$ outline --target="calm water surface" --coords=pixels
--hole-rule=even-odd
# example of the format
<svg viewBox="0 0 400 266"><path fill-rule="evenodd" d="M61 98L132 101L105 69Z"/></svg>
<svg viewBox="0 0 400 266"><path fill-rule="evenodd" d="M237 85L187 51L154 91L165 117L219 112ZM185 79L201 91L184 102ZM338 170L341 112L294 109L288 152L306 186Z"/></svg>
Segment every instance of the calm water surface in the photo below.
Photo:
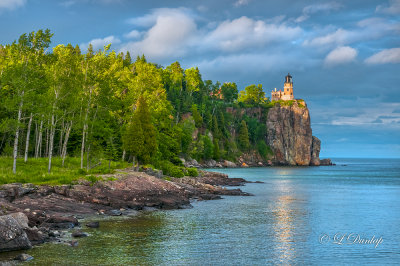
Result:
<svg viewBox="0 0 400 266"><path fill-rule="evenodd" d="M379 160L375 159L336 159L337 166L315 167L284 167L241 169L225 169L217 171L227 173L231 177L242 177L252 181L262 180L265 184L248 184L241 189L256 195L252 197L226 197L222 200L199 202L193 202L194 209L153 212L145 213L136 217L101 222L101 229L84 229L91 234L88 238L80 239L78 247L71 247L61 244L47 244L33 249L28 252L36 258L29 264L44 265L52 264L85 265L258 265L272 264L317 265L370 264L380 265L400 263L400 160L394 159ZM363 239L382 238L383 242L379 244L351 244L358 234ZM346 235L341 245L333 243L335 234L339 236ZM349 234L353 234L349 241L345 240Z"/></svg>

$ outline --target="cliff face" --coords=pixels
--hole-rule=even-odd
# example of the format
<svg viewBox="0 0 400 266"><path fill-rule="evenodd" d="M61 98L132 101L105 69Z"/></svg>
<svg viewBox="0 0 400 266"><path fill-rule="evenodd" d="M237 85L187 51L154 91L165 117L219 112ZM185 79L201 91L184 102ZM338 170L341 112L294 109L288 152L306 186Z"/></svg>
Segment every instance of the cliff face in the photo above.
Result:
<svg viewBox="0 0 400 266"><path fill-rule="evenodd" d="M275 163L287 165L320 165L319 155L321 141L312 135L312 131L310 123L310 119L309 110L303 101L301 106L296 100L291 106L283 106L277 105L269 110L266 123L267 127L267 144L273 149L275 156Z"/></svg>

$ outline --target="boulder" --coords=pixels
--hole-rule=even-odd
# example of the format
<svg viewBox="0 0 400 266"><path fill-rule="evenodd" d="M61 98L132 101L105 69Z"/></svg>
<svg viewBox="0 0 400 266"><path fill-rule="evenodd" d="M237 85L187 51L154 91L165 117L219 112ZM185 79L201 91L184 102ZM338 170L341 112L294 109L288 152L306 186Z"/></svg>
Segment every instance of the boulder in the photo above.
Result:
<svg viewBox="0 0 400 266"><path fill-rule="evenodd" d="M77 230L73 232L72 232L71 236L76 238L87 237L88 235L88 234L82 231L78 230Z"/></svg>
<svg viewBox="0 0 400 266"><path fill-rule="evenodd" d="M86 224L86 227L93 228L99 228L99 222L97 221L93 222L90 222Z"/></svg>
<svg viewBox="0 0 400 266"><path fill-rule="evenodd" d="M20 254L14 258L14 260L23 261L29 261L34 259L33 257L28 254L23 253L21 254Z"/></svg>
<svg viewBox="0 0 400 266"><path fill-rule="evenodd" d="M27 228L27 217L22 212L17 214L0 216L0 252L7 251L19 250L28 249L32 247L32 245L25 231L23 230ZM12 217L15 216L16 218Z"/></svg>
<svg viewBox="0 0 400 266"><path fill-rule="evenodd" d="M206 160L204 163L204 166L210 168L215 168L217 163L216 162L215 160L211 159L210 160Z"/></svg>
<svg viewBox="0 0 400 266"><path fill-rule="evenodd" d="M226 160L223 161L223 166L227 168L236 168L237 166L236 164L230 161Z"/></svg>
<svg viewBox="0 0 400 266"><path fill-rule="evenodd" d="M332 163L331 159L323 159L321 160L320 161L320 165L325 166L336 165Z"/></svg>

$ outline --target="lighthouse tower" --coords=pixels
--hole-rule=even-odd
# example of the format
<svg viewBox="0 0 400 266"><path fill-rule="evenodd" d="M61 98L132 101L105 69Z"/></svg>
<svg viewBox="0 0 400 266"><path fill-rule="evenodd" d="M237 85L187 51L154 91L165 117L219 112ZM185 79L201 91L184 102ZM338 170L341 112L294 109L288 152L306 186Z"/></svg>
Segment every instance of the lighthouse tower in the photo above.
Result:
<svg viewBox="0 0 400 266"><path fill-rule="evenodd" d="M283 99L281 100L294 100L293 89L293 82L292 77L288 72L288 74L285 78L284 89L283 94L281 98Z"/></svg>

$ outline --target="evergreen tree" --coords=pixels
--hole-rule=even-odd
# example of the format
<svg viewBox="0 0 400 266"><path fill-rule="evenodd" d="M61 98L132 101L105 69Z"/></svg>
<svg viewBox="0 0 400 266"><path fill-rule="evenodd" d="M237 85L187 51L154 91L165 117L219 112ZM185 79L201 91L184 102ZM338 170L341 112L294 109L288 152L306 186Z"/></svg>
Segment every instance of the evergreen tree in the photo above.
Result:
<svg viewBox="0 0 400 266"><path fill-rule="evenodd" d="M217 138L214 138L213 143L214 150L213 151L213 158L218 161L220 158L220 152L219 143Z"/></svg>
<svg viewBox="0 0 400 266"><path fill-rule="evenodd" d="M156 128L154 127L147 103L143 96L140 96L138 101L137 108L136 113L135 111L135 116L137 116L141 126L143 138L143 148L141 154L139 154L139 159L145 164L150 162L152 157L157 150L157 137Z"/></svg>
<svg viewBox="0 0 400 266"><path fill-rule="evenodd" d="M248 130L246 122L243 120L242 119L239 131L239 135L238 138L239 142L239 146L242 151L248 151L250 146Z"/></svg>

